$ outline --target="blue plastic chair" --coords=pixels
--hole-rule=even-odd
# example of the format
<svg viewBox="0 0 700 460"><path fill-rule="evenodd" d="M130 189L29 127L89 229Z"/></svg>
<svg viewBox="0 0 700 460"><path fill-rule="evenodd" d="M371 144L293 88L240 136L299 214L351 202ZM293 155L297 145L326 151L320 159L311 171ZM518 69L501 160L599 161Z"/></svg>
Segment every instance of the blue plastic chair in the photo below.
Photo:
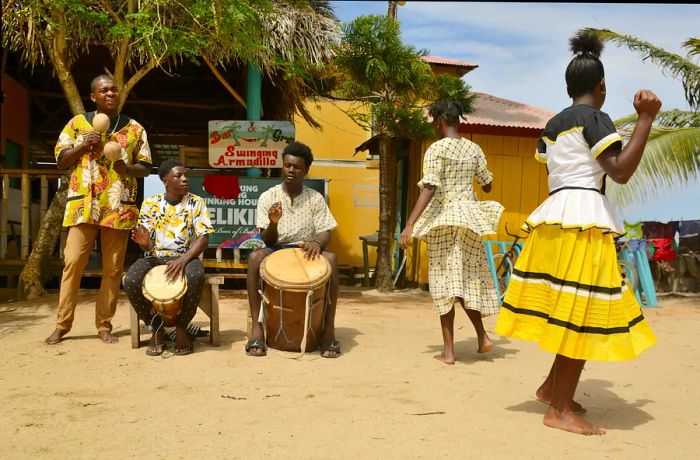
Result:
<svg viewBox="0 0 700 460"><path fill-rule="evenodd" d="M649 262L646 252L640 249L632 251L625 249L622 252L622 257L629 263L636 267L638 278L638 282L635 294L639 303L644 307L651 308L658 308L659 306Z"/></svg>

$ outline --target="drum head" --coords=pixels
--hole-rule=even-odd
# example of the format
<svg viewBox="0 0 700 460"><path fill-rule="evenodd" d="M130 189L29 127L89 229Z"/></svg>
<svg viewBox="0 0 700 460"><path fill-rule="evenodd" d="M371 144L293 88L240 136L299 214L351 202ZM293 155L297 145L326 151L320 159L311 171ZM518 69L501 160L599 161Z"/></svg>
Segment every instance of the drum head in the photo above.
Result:
<svg viewBox="0 0 700 460"><path fill-rule="evenodd" d="M157 301L165 303L171 302L178 299L183 296L187 289L186 277L182 276L178 279L172 282L168 281L165 274L166 265L159 265L149 270L144 277L142 286L144 296L151 301Z"/></svg>
<svg viewBox="0 0 700 460"><path fill-rule="evenodd" d="M325 283L330 276L330 266L326 258L321 255L314 260L305 259L303 250L299 248L288 248L274 252L265 258L262 263L260 268L262 278L267 282L277 286L304 287L310 287Z"/></svg>

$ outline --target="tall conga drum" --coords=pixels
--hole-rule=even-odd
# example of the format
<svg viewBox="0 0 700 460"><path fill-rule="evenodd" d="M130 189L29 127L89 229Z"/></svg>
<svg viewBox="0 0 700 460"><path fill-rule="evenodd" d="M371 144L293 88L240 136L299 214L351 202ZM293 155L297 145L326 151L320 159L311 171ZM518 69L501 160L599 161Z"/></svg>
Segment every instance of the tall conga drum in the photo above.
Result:
<svg viewBox="0 0 700 460"><path fill-rule="evenodd" d="M182 276L170 282L166 277L165 272L167 265L159 265L150 269L144 277L142 284L142 289L144 296L151 301L153 314L159 315L166 326L174 326L181 309L181 300L187 290L187 283L186 278Z"/></svg>
<svg viewBox="0 0 700 460"><path fill-rule="evenodd" d="M263 299L267 347L283 351L302 351L309 352L317 350L321 344L331 268L326 258L320 255L314 260L306 259L301 248L289 248L275 251L264 259L260 268L263 287Z"/></svg>

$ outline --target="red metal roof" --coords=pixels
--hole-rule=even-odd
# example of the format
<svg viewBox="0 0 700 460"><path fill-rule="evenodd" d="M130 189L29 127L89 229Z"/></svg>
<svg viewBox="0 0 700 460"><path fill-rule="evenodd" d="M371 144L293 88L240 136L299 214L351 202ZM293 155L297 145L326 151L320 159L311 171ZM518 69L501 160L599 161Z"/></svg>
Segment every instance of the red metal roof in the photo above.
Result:
<svg viewBox="0 0 700 460"><path fill-rule="evenodd" d="M466 125L479 125L520 128L543 130L546 124L556 113L533 106L483 93L474 93L479 96L475 102L475 110L466 116Z"/></svg>
<svg viewBox="0 0 700 460"><path fill-rule="evenodd" d="M445 65L473 69L478 67L478 65L473 63L458 60L454 59L444 58L435 56L427 55L420 58L425 62L432 64Z"/></svg>

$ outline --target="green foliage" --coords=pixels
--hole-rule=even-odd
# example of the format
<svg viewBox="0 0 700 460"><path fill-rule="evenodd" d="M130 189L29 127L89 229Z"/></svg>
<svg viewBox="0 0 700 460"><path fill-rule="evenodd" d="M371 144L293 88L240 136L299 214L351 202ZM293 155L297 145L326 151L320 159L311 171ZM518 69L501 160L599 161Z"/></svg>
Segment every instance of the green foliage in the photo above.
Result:
<svg viewBox="0 0 700 460"><path fill-rule="evenodd" d="M434 75L429 65L420 58L428 53L405 44L401 40L399 22L386 16L368 15L359 17L344 25L342 38L333 63L338 71L338 93L343 97L372 104L371 114L355 112L348 113L354 121L365 128L372 128L375 134L393 137L429 138L433 131L426 118L425 105L441 98L453 98L469 112L473 104L474 96L469 94L469 87L460 79L446 75Z"/></svg>
<svg viewBox="0 0 700 460"><path fill-rule="evenodd" d="M650 134L643 157L638 169L625 186L609 182L609 196L616 202L623 205L631 204L664 194L672 193L687 184L700 177L700 127L670 128L672 127L654 126Z"/></svg>
<svg viewBox="0 0 700 460"><path fill-rule="evenodd" d="M48 48L56 45L53 41L55 31L60 29L64 35L68 50L68 65L72 64L79 54L87 50L88 44L105 46L110 49L116 60L119 53L127 66L134 67L153 60L158 65L167 63L171 65L185 59L197 62L202 52L215 62L224 65L235 61L256 62L267 71L279 68L296 75L330 57L330 46L339 34L338 26L325 2L319 2L315 10L307 1L282 2L269 0L38 0L7 0L3 10L2 28L3 46L20 53L28 65L44 65Z"/></svg>
<svg viewBox="0 0 700 460"><path fill-rule="evenodd" d="M678 109L674 109L669 111L662 111L658 113L655 122L657 126L675 128L696 127L700 127L700 113L698 112L683 111ZM631 128L635 125L638 118L636 113L619 119L614 122L619 129L624 130Z"/></svg>
<svg viewBox="0 0 700 460"><path fill-rule="evenodd" d="M456 102L461 109L464 115L473 112L474 108L474 103L478 96L475 94L471 93L471 87L463 80L444 74L440 74L435 77L434 85L430 85L434 88L434 94L433 98L435 101L444 100L452 100Z"/></svg>

